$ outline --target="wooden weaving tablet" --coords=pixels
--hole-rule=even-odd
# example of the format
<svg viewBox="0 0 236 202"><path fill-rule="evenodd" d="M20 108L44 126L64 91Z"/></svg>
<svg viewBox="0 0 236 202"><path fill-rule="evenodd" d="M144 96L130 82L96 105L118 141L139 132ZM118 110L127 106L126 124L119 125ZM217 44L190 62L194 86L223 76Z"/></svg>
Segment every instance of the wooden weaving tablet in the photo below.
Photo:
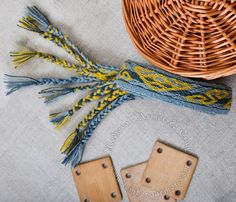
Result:
<svg viewBox="0 0 236 202"><path fill-rule="evenodd" d="M141 181L143 174L144 171L146 167L147 163L146 162L137 165L122 169L121 174L125 187L130 202L175 202L176 200L166 196L163 194L156 191L154 191L149 188L142 185Z"/></svg>
<svg viewBox="0 0 236 202"><path fill-rule="evenodd" d="M106 157L81 164L72 170L72 173L74 180L81 202L116 202L121 201L122 198L121 193L115 174L113 167L112 161L110 157Z"/></svg>
<svg viewBox="0 0 236 202"><path fill-rule="evenodd" d="M144 172L142 179L142 184L154 190L161 192L168 193L170 197L178 200L182 200L185 196L187 191L193 175L198 161L197 157L191 155L184 152L178 150L172 147L160 142L156 142L153 148L151 155Z"/></svg>

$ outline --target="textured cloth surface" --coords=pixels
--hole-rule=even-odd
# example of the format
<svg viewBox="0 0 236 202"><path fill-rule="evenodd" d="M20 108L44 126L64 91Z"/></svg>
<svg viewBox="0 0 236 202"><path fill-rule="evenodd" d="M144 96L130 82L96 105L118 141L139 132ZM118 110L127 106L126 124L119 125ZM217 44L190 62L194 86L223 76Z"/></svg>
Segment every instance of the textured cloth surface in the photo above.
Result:
<svg viewBox="0 0 236 202"><path fill-rule="evenodd" d="M160 139L198 155L199 163L188 193L184 201L194 202L203 201L215 202L234 201L236 196L235 190L236 184L235 166L236 158L236 106L234 101L230 112L226 115L218 115L214 116L159 101L149 100L136 100L122 105L109 115L95 131L93 136L88 143L84 156L84 160L90 160L108 154L112 156L124 197L123 201L128 201L119 172L121 168L147 160L155 140ZM0 103L0 168L1 172L0 179L0 201L31 201L35 202L46 201L79 201L72 179L69 168L61 164L62 156L58 150L66 137L86 113L86 109L82 111L60 132L55 131L47 119L49 112L60 110L63 105L66 109L78 99L78 94L67 96L55 104L46 106L38 97L37 93L40 87L25 89L16 92L13 96L5 97L3 83L1 78L0 87L1 98ZM1 41L0 52L1 76L5 73L41 77L53 76L51 77L71 76L66 70L43 60L32 60L18 70L14 70L8 53L13 50L19 50L22 44L45 52L54 53L65 58L69 58L64 52L49 42L34 34L21 29L16 26L18 19L23 16L26 6L34 3L48 14L51 20L72 37L92 59L96 62L121 66L123 62L128 59L139 62L145 62L138 54L134 48L125 30L121 12L121 1L104 1L72 0L65 1L57 0L42 0L36 4L36 1L22 0L16 1L2 0L0 7L1 14L0 22L1 28L0 37ZM232 87L233 93L236 92L236 75L220 81Z"/></svg>

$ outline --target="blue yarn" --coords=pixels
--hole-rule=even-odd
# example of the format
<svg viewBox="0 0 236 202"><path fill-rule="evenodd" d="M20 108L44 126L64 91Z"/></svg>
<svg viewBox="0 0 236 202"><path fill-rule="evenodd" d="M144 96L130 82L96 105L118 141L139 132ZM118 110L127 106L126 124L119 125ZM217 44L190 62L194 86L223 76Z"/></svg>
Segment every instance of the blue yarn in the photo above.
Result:
<svg viewBox="0 0 236 202"><path fill-rule="evenodd" d="M55 113L50 115L50 122L55 125L58 125L65 120L65 118L73 115L73 110L70 110L68 111Z"/></svg>
<svg viewBox="0 0 236 202"><path fill-rule="evenodd" d="M136 97L130 94L126 94L118 98L109 105L103 110L97 114L97 115L89 124L87 128L83 131L77 131L77 135L76 135L75 139L78 139L78 136L82 133L83 133L83 137L66 156L63 162L63 164L68 165L66 164L70 163L72 168L79 164L82 159L86 143L90 138L92 136L93 132L101 122L106 116L107 114L122 104L126 101L132 100Z"/></svg>
<svg viewBox="0 0 236 202"><path fill-rule="evenodd" d="M71 88L67 87L63 88L64 87L51 87L53 88L48 88L43 90L38 93L44 95L42 96L45 100L44 103L48 104L56 100L60 97L74 92L75 88Z"/></svg>
<svg viewBox="0 0 236 202"><path fill-rule="evenodd" d="M62 162L62 164L66 165L70 164L72 169L73 168L76 167L81 160L82 159L85 147L85 144L83 143L78 143L68 156L66 156Z"/></svg>
<svg viewBox="0 0 236 202"><path fill-rule="evenodd" d="M39 27L42 31L46 31L49 25L50 25L50 21L47 18L36 6L30 7L28 5L27 10L27 15L29 16L37 22L40 27Z"/></svg>
<svg viewBox="0 0 236 202"><path fill-rule="evenodd" d="M86 144L86 143L89 139L91 136L93 132L108 113L112 111L116 108L122 104L126 101L134 100L135 98L135 96L131 94L127 94L118 98L114 101L108 106L103 110L91 121L87 130L85 131L84 136L82 140L82 142Z"/></svg>
<svg viewBox="0 0 236 202"><path fill-rule="evenodd" d="M31 77L15 76L5 74L4 77L4 82L6 85L7 90L6 95L8 95L23 87L25 87L33 85L40 85L40 81L32 78Z"/></svg>
<svg viewBox="0 0 236 202"><path fill-rule="evenodd" d="M46 78L36 79L31 77L21 76L16 76L5 74L4 77L4 82L6 85L7 90L6 95L8 95L12 93L21 88L30 86L47 85L63 85L75 83L86 83L99 81L98 79L91 77L71 77L67 79L57 78Z"/></svg>
<svg viewBox="0 0 236 202"><path fill-rule="evenodd" d="M101 84L100 82L97 83L92 85L87 85L76 87L51 87L43 90L38 93L43 95L42 96L44 99L45 97L45 103L48 104L56 100L60 97L74 92L78 90L85 90L87 89L92 90L97 86Z"/></svg>

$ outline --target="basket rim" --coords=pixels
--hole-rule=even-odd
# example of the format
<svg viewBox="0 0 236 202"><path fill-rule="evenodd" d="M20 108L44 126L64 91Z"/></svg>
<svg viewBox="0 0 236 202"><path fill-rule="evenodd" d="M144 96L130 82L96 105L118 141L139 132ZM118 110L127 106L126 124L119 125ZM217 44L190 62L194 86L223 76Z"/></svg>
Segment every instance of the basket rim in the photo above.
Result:
<svg viewBox="0 0 236 202"><path fill-rule="evenodd" d="M130 20L127 11L126 4L127 0L122 0L122 13L124 21L125 27L130 37L133 44L140 54L147 60L151 63L158 67L159 67L171 73L191 78L200 78L208 80L211 80L223 77L229 76L236 73L236 64L233 64L233 65L226 68L222 67L211 69L207 69L200 71L192 69L189 69L185 70L180 68L176 69L167 65L165 65L157 60L156 60L146 51L144 49L133 32L133 29L129 26L131 26Z"/></svg>

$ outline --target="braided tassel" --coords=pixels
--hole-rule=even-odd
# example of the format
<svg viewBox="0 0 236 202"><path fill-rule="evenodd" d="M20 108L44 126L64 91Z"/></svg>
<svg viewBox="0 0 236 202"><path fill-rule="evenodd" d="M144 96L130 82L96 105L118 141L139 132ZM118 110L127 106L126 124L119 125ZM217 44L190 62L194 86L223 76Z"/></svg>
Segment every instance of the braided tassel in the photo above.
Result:
<svg viewBox="0 0 236 202"><path fill-rule="evenodd" d="M20 52L13 51L15 52L10 52L10 56L12 57L12 61L16 66L17 67L21 65L36 56L40 58L42 58L49 61L54 63L58 65L62 65L63 67L68 69L71 70L75 70L80 69L80 67L65 60L57 57L50 54L46 54L42 52L26 51L18 51Z"/></svg>
<svg viewBox="0 0 236 202"><path fill-rule="evenodd" d="M77 128L66 140L61 149L61 152L64 153L68 153L78 141L79 140L80 140L83 134L83 133L80 132L83 131L86 126L93 118L97 116L97 114L114 101L118 97L126 94L127 93L118 89L109 94L102 100L98 103L97 107L92 110L79 124L77 127Z"/></svg>
<svg viewBox="0 0 236 202"><path fill-rule="evenodd" d="M82 72L90 72L91 76L93 76L103 81L106 81L110 79L115 77L118 73L118 71L108 71L105 69L100 68L99 70L93 68L89 68L89 66L83 65L83 64L79 66L82 70ZM76 56L70 48L66 45L59 39L51 34L46 32L45 31L42 35L44 38L53 42L57 45L63 49L68 53L74 57L76 57ZM77 72L78 74L78 71Z"/></svg>
<svg viewBox="0 0 236 202"><path fill-rule="evenodd" d="M88 66L88 68L93 68L94 66L96 70L100 68L104 70L111 71L119 71L118 67L106 65L96 64L89 60L87 56L85 56L81 50L70 40L68 36L52 25L48 19L37 7L33 6L34 7L28 7L27 13L27 17L23 18L19 21L19 26L25 29L32 31L37 32L44 36L44 37L48 35L53 35L53 40L51 40L57 44L58 45L59 44L55 41L60 41L60 46L79 61L80 65L86 67L84 66Z"/></svg>
<svg viewBox="0 0 236 202"><path fill-rule="evenodd" d="M55 39L61 43L66 51L70 54L84 67L86 66L86 64L80 56L81 55L76 55L71 47L68 46L65 41L63 41L59 36L58 38L59 31L57 28L58 32L53 30L52 27L53 27L50 22L47 18L37 7L33 6L34 7L27 7L27 16L22 18L19 22L18 26L27 30L37 32L43 36L46 35L46 36L50 34L53 35L53 39ZM53 34L54 32L54 36ZM56 32L56 36L55 34Z"/></svg>
<svg viewBox="0 0 236 202"><path fill-rule="evenodd" d="M82 61L88 65L94 66L97 68L104 68L108 70L112 70L119 71L119 68L118 68L114 66L105 65L97 64L93 63L79 48L79 47L74 44L69 38L68 35L67 35L61 31L56 27L53 26L48 19L37 7L33 6L34 7L28 7L28 11L27 14L39 24L45 32L48 32L52 34L53 36L58 37L67 44L68 47L76 53L80 57L79 61L81 62Z"/></svg>
<svg viewBox="0 0 236 202"><path fill-rule="evenodd" d="M122 104L126 101L134 100L135 98L135 96L131 94L126 94L124 95L119 97L114 101L107 107L102 111L89 123L89 127L88 128L85 132L85 133L84 137L82 141L88 141L88 140L91 136L92 133L107 114Z"/></svg>
<svg viewBox="0 0 236 202"><path fill-rule="evenodd" d="M24 87L32 86L47 85L64 85L68 84L77 83L81 84L82 83L86 83L98 81L97 79L90 77L71 77L67 79L55 78L46 78L36 79L31 77L21 76L16 76L4 74L4 82L6 85L7 90L6 95L8 95Z"/></svg>
<svg viewBox="0 0 236 202"><path fill-rule="evenodd" d="M89 72L89 70L85 68L69 62L63 59L57 57L53 55L44 53L42 52L24 51L20 52L11 52L10 55L12 57L12 61L15 65L17 67L21 65L36 56L40 58L42 58L55 64L60 65L65 68L71 71L74 70L80 75L84 76L88 76L95 77L93 72Z"/></svg>
<svg viewBox="0 0 236 202"><path fill-rule="evenodd" d="M66 156L63 162L63 164L68 165L66 164L71 163L71 167L74 167L79 164L82 159L84 150L86 143L92 135L93 132L97 127L101 121L105 118L107 114L119 106L126 101L133 100L134 98L135 97L130 94L129 94L119 97L106 107L90 122L88 128L82 133L84 133L83 138L79 141L77 143Z"/></svg>
<svg viewBox="0 0 236 202"><path fill-rule="evenodd" d="M81 99L75 104L73 108L65 112L54 113L49 115L50 122L58 128L59 128L65 124L73 115L75 112L82 108L85 104L99 99L103 96L109 93L115 86L115 84L105 84L107 85L98 86L96 91L89 94L88 95Z"/></svg>
<svg viewBox="0 0 236 202"><path fill-rule="evenodd" d="M119 72L119 68L111 66L107 66L99 64L96 64L97 67L99 67L99 68L95 68L95 63L94 66L89 63L89 66L88 63L84 63L80 61L79 62L80 66L85 68L87 69L91 72L95 72L98 74L104 74L108 77L111 77L115 75ZM48 40L53 42L54 43L58 46L60 47L72 56L78 61L79 60L77 56L74 52L64 41L60 40L61 39L57 37L48 32L44 32L40 35L44 38Z"/></svg>
<svg viewBox="0 0 236 202"><path fill-rule="evenodd" d="M45 103L50 103L54 101L58 98L65 95L76 92L77 91L88 90L92 90L100 84L101 83L97 83L95 84L87 85L75 87L53 87L45 89L39 92L39 94L42 94L42 96L45 100Z"/></svg>
<svg viewBox="0 0 236 202"><path fill-rule="evenodd" d="M97 107L95 108L87 114L83 120L83 121L80 122L74 132L71 133L65 141L63 145L60 150L62 154L63 153L68 153L69 149L70 151L74 144L75 146L74 142L78 142L81 138L82 136L82 132L86 126L89 121L93 118L95 117L99 110L100 110L107 105L107 101L109 97L110 97L112 93L107 95L102 100L98 102Z"/></svg>

